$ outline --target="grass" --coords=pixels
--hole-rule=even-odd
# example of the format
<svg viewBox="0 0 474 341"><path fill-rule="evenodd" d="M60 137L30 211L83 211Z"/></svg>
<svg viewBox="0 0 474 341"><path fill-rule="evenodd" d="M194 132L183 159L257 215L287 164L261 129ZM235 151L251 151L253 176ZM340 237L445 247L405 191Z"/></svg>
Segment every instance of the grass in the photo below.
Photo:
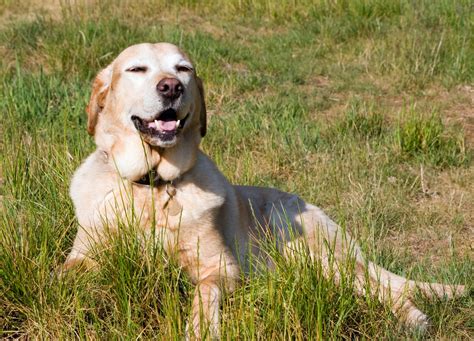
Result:
<svg viewBox="0 0 474 341"><path fill-rule="evenodd" d="M273 186L296 193L321 207L360 239L364 251L382 266L416 279L473 285L474 175L472 161L472 85L473 81L472 10L469 1L257 1L162 1L77 3L4 1L0 6L1 104L2 119L0 261L0 338L156 338L182 339L193 290L185 274L153 244L144 253L131 226L124 226L109 248L99 252L100 272L80 273L59 279L53 273L64 260L77 227L68 193L71 174L95 146L85 130L85 107L94 75L128 45L144 41L169 41L180 45L191 55L206 86L210 128L202 146L233 183ZM433 326L424 336L400 327L388 309L369 297L355 297L349 283L339 287L322 277L318 265L303 259L288 263L277 257L275 271L251 275L235 293L224 296L222 330L224 339L265 339L414 338L469 339L474 337L473 295L452 301L417 299L417 303L431 316Z"/></svg>

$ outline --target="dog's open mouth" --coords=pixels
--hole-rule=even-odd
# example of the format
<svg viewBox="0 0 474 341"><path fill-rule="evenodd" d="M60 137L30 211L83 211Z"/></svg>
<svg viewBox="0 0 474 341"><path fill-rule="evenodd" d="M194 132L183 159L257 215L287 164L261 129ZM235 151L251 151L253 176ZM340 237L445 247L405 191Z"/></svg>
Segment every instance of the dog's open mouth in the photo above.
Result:
<svg viewBox="0 0 474 341"><path fill-rule="evenodd" d="M163 111L150 120L146 120L134 115L131 118L137 130L144 135L151 138L157 138L163 142L173 141L178 133L183 129L189 114L182 119L179 120L176 110L171 108Z"/></svg>

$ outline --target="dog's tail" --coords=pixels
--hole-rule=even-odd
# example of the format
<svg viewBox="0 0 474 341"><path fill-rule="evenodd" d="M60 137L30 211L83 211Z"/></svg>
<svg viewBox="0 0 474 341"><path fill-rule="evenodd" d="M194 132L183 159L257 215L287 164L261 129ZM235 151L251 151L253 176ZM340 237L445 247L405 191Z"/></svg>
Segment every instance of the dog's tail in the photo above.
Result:
<svg viewBox="0 0 474 341"><path fill-rule="evenodd" d="M368 270L371 278L378 279L384 287L391 287L399 291L406 290L412 295L418 290L426 296L430 298L440 297L451 298L455 296L459 296L465 293L466 289L464 285L449 285L437 283L408 280L407 278L397 275L377 265L372 262L368 262Z"/></svg>

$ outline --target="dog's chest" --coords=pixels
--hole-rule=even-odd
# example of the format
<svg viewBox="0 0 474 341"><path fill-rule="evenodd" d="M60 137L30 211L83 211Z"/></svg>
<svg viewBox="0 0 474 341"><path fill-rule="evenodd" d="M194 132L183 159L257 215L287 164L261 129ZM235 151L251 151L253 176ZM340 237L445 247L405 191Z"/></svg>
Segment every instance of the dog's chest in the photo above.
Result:
<svg viewBox="0 0 474 341"><path fill-rule="evenodd" d="M156 202L159 207L155 206L156 217L159 226L174 230L180 228L185 228L188 226L195 226L201 223L206 223L212 220L217 208L223 204L225 199L221 194L198 186L193 183L186 182L177 184L169 183L165 184L158 188L157 198Z"/></svg>

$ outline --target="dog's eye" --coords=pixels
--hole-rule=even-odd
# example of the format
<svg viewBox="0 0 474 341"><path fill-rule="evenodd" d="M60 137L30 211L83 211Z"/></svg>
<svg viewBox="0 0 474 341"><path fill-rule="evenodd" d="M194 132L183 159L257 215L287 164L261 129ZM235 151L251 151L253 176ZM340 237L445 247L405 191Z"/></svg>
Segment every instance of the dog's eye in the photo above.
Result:
<svg viewBox="0 0 474 341"><path fill-rule="evenodd" d="M193 68L189 66L185 65L177 65L176 68L177 72L192 72L193 70Z"/></svg>
<svg viewBox="0 0 474 341"><path fill-rule="evenodd" d="M145 72L147 71L147 67L143 66L135 66L131 67L125 70L128 72Z"/></svg>

